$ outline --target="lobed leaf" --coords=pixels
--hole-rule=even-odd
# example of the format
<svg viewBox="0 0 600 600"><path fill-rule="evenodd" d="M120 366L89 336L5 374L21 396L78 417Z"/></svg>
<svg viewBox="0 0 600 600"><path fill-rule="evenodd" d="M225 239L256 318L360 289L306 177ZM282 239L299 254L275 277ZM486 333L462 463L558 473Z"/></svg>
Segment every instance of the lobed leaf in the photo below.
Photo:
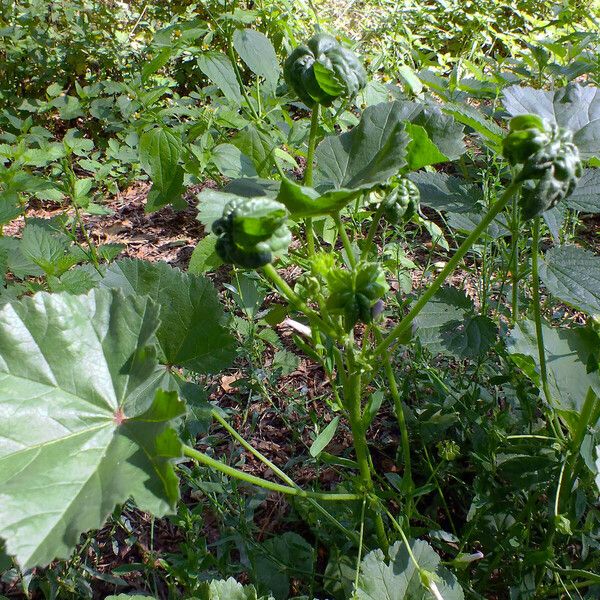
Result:
<svg viewBox="0 0 600 600"><path fill-rule="evenodd" d="M156 389L166 371L158 366L153 350L159 310L147 297L125 297L117 291L95 290L86 296L41 293L3 307L0 311L0 538L5 540L7 553L15 556L22 569L46 564L55 558L68 558L83 531L100 527L114 508L132 496L140 508L159 516L171 511L178 499L178 482L171 461L181 455L181 442L168 423L185 411L176 394Z"/></svg>
<svg viewBox="0 0 600 600"><path fill-rule="evenodd" d="M516 85L508 87L504 90L504 106L511 116L526 114L536 114L547 120L573 132L573 142L578 146L582 159L586 160L596 156L600 156L600 90L592 86L584 86L574 83L569 83L566 87L551 91L540 90L529 87L523 87Z"/></svg>
<svg viewBox="0 0 600 600"><path fill-rule="evenodd" d="M493 346L497 338L497 327L487 316L474 314L473 304L463 291L450 287L444 287L436 293L421 311L414 321L414 331L422 345L434 354L439 353L460 358L475 358L484 354Z"/></svg>
<svg viewBox="0 0 600 600"><path fill-rule="evenodd" d="M546 254L540 265L540 276L550 293L570 305L591 315L600 314L600 257L595 255L591 252L573 245L552 247Z"/></svg>
<svg viewBox="0 0 600 600"><path fill-rule="evenodd" d="M366 555L361 564L358 585L354 595L357 600L430 600L432 593L422 585L419 572L410 558L405 545L399 541L389 548L389 561L386 560L382 551L378 549L373 551ZM440 565L441 559L429 544L421 540L411 540L410 545L412 553L421 568L436 575L438 579L436 584L441 596L445 600L462 600L465 595L453 574Z"/></svg>
<svg viewBox="0 0 600 600"><path fill-rule="evenodd" d="M566 205L571 209L587 213L600 213L600 169L585 169L574 190L570 196L565 201Z"/></svg>
<svg viewBox="0 0 600 600"><path fill-rule="evenodd" d="M163 262L151 263L146 261L125 259L115 262L108 267L101 283L103 287L122 290L126 294L149 296L160 308L160 324L156 334L160 353L159 358L165 365L176 365L200 373L216 372L228 366L233 358L235 350L234 339L222 324L223 313L215 288L208 279L183 272Z"/></svg>
<svg viewBox="0 0 600 600"><path fill-rule="evenodd" d="M351 130L338 136L327 137L319 144L315 153L316 164L314 174L316 190L323 192L333 188L362 189L369 189L384 183L406 165L406 148L410 140L405 131L402 115L399 110L399 103L393 102L368 107L363 113L359 124Z"/></svg>
<svg viewBox="0 0 600 600"><path fill-rule="evenodd" d="M585 328L580 327L571 329L555 328L543 322L542 328L547 365L548 380L552 396L562 410L579 414L590 386L600 395L600 375L596 372L587 373L588 358L598 349L586 334ZM534 322L525 319L514 327L506 340L507 348L510 354L522 355L532 359L539 374L539 357Z"/></svg>

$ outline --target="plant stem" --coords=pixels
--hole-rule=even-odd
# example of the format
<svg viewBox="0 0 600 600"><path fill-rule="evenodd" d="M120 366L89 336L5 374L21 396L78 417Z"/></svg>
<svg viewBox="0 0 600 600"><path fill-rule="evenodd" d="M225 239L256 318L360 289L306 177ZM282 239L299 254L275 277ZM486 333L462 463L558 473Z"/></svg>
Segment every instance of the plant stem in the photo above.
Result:
<svg viewBox="0 0 600 600"><path fill-rule="evenodd" d="M216 410L212 410L211 415L238 443L274 472L279 478L289 485L301 491L300 486L293 481L290 477L259 451L242 437ZM349 530L324 508L312 498L307 498L308 502L329 521L343 533L357 544L361 542L356 533Z"/></svg>
<svg viewBox="0 0 600 600"><path fill-rule="evenodd" d="M75 211L77 223L82 234L85 240L88 245L89 253L93 265L96 270L101 274L100 269L100 265L95 245L92 241L86 229L80 214L78 207L75 202L72 202Z"/></svg>
<svg viewBox="0 0 600 600"><path fill-rule="evenodd" d="M250 99L240 73L232 43L231 36L228 36L228 54L233 67L234 72L238 85L252 116L256 121L260 121L260 117Z"/></svg>
<svg viewBox="0 0 600 600"><path fill-rule="evenodd" d="M232 477L268 490L294 496L325 501L353 501L362 499L364 495L358 494L342 494L313 492L285 485L278 484L252 475L225 464L189 446L184 445L183 452L185 456Z"/></svg>
<svg viewBox="0 0 600 600"><path fill-rule="evenodd" d="M356 265L356 260L350 239L349 239L345 228L341 220L339 213L337 213L334 218L338 231L340 237L350 265L353 270Z"/></svg>
<svg viewBox="0 0 600 600"><path fill-rule="evenodd" d="M302 300L281 277L273 265L270 263L263 267L263 273L268 277L283 296L297 309L302 312L318 326L323 331L332 338L335 339L339 336L337 331L322 319L318 313L306 305Z"/></svg>
<svg viewBox="0 0 600 600"><path fill-rule="evenodd" d="M360 475L365 492L371 493L374 488L371 472L371 461L362 417L361 402L361 372L355 361L351 349L348 349L348 363L349 367L344 392L344 398L353 437L353 442ZM380 547L387 557L389 545L382 517L377 511L374 515L376 532Z"/></svg>
<svg viewBox="0 0 600 600"><path fill-rule="evenodd" d="M595 409L598 399L592 387L590 387L580 413L577 428L572 438L570 452L566 464L565 470L566 476L561 479L557 492L556 503L555 501L556 514L559 514L561 501L564 493L568 493L572 486L573 480L576 473L576 463L580 456L581 446L590 423L595 423L595 419L597 412Z"/></svg>
<svg viewBox="0 0 600 600"><path fill-rule="evenodd" d="M412 475L409 434L401 399L391 361L390 355L386 348L382 356L386 377L388 381L389 389L393 400L396 417L401 436L402 456L404 463L404 467L403 488L405 483L408 494L407 509L407 519L410 520L413 506L412 499L412 492L414 487ZM376 327L374 330L377 341L381 342L383 338L379 330Z"/></svg>
<svg viewBox="0 0 600 600"><path fill-rule="evenodd" d="M375 235L380 221L384 211L384 203L380 202L379 206L374 214L366 237L362 244L363 248L361 255L361 260L365 260L369 256Z"/></svg>
<svg viewBox="0 0 600 600"><path fill-rule="evenodd" d="M518 195L514 194L512 206L512 229L511 233L512 255L511 277L512 283L511 297L512 303L511 316L513 324L516 324L518 317L518 285L519 279L518 275L519 263L519 252L518 248L519 232L519 216Z"/></svg>
<svg viewBox="0 0 600 600"><path fill-rule="evenodd" d="M473 244L503 209L514 194L519 190L521 183L513 181L500 198L490 209L478 225L464 241L446 265L403 319L389 332L387 336L374 350L374 356L380 355L399 337L410 327L414 319L439 289L456 267Z"/></svg>
<svg viewBox="0 0 600 600"><path fill-rule="evenodd" d="M540 237L540 216L534 218L532 233L532 246L531 250L532 270L532 299L534 315L539 362L540 364L540 374L543 391L546 401L550 406L554 406L548 382L547 369L541 317L539 287L538 252Z"/></svg>
<svg viewBox="0 0 600 600"><path fill-rule="evenodd" d="M318 131L320 106L316 104L312 111L310 128L308 146L307 159L303 182L305 186L311 187L313 186L313 182L314 152L315 154L317 135Z"/></svg>
<svg viewBox="0 0 600 600"><path fill-rule="evenodd" d="M314 156L318 131L319 119L320 105L316 104L312 111L308 147L307 160L303 182L305 186L313 187L313 178ZM315 253L315 247L314 232L311 217L307 217L305 221L308 255L313 257Z"/></svg>

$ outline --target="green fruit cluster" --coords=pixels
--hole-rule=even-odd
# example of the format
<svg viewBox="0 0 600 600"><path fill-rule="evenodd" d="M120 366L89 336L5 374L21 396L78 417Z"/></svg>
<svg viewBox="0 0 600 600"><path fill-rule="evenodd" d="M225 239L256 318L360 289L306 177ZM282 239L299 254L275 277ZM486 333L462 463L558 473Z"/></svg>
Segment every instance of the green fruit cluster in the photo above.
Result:
<svg viewBox="0 0 600 600"><path fill-rule="evenodd" d="M510 131L503 143L504 154L511 164L522 164L523 168L516 179L523 182L520 203L523 217L529 220L552 208L571 194L575 189L577 182L583 171L578 148L572 141L572 132L549 123L535 115L522 115L511 119Z"/></svg>
<svg viewBox="0 0 600 600"><path fill-rule="evenodd" d="M340 269L333 269L327 275L329 294L326 306L332 312L339 312L343 314L345 327L349 332L358 322L371 323L377 314L377 304L389 288L382 267L375 263L361 263L352 272Z"/></svg>
<svg viewBox="0 0 600 600"><path fill-rule="evenodd" d="M287 217L287 211L283 205L273 200L262 198L244 198L240 197L232 200L225 206L222 217L213 223L212 230L218 237L216 248L217 253L224 262L246 268L258 268L272 262L274 253L280 253L286 250L291 242L291 233L286 225Z"/></svg>
<svg viewBox="0 0 600 600"><path fill-rule="evenodd" d="M311 108L318 104L329 107L336 98L347 98L354 97L366 84L366 72L358 57L351 51L343 46L333 37L327 34L321 33L312 37L305 45L301 45L294 49L284 64L284 77L287 84L304 103Z"/></svg>
<svg viewBox="0 0 600 600"><path fill-rule="evenodd" d="M383 216L390 223L397 224L408 221L418 209L420 198L420 192L417 186L411 180L404 178L400 178L391 184L392 185L383 201Z"/></svg>

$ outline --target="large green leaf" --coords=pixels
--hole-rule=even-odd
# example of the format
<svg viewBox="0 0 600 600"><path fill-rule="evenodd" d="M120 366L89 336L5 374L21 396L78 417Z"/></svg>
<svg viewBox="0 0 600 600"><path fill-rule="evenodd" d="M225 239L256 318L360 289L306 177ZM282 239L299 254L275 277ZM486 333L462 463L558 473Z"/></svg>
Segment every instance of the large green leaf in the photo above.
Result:
<svg viewBox="0 0 600 600"><path fill-rule="evenodd" d="M458 231L470 232L478 225L485 214L485 208L483 202L483 193L480 187L444 173L436 172L419 172L410 174L409 178L416 184L420 192L420 204L446 214L446 221L449 227ZM494 239L509 233L505 217L501 214L491 223L485 233Z"/></svg>
<svg viewBox="0 0 600 600"><path fill-rule="evenodd" d="M197 57L197 62L200 69L221 91L227 99L237 106L240 106L242 102L242 96L233 65L228 57L221 52L212 51L208 51Z"/></svg>
<svg viewBox="0 0 600 600"><path fill-rule="evenodd" d="M495 343L497 336L497 328L491 320L483 315L475 315L472 301L467 297L463 291L450 287L444 287L436 293L432 299L426 304L414 321L414 330L421 344L434 354L440 353L461 358L473 358L485 354Z"/></svg>
<svg viewBox="0 0 600 600"><path fill-rule="evenodd" d="M316 165L314 174L316 187L319 191L326 191L333 188L362 189L369 189L385 182L400 171L406 164L406 148L410 140L403 123L404 116L397 101L368 107L363 113L359 124L350 131L337 136L329 136L320 143L315 153Z"/></svg>
<svg viewBox="0 0 600 600"><path fill-rule="evenodd" d="M182 152L182 143L180 137L161 127L156 127L145 132L140 136L139 147L140 164L146 173L151 177L153 185L149 195L146 210L150 212L171 203L177 208L185 208L187 205L181 197L183 189L183 170L179 163Z"/></svg>
<svg viewBox="0 0 600 600"><path fill-rule="evenodd" d="M42 269L48 275L60 276L78 262L77 258L69 252L69 242L62 233L55 231L39 222L27 223L23 231L22 240L20 248L24 255Z"/></svg>
<svg viewBox="0 0 600 600"><path fill-rule="evenodd" d="M574 191L565 201L568 207L574 210L589 213L600 213L600 169L585 169L582 176L578 181Z"/></svg>
<svg viewBox="0 0 600 600"><path fill-rule="evenodd" d="M422 126L411 123L406 123L405 125L407 132L411 137L411 141L407 148L407 154L408 170L415 171L425 166L445 162L449 159L442 153L439 150L429 137L428 133Z"/></svg>
<svg viewBox="0 0 600 600"><path fill-rule="evenodd" d="M470 127L475 131L480 134L495 148L500 148L504 136L504 132L501 127L475 107L467 104L447 102L443 106L444 112L451 115L458 121Z"/></svg>
<svg viewBox="0 0 600 600"><path fill-rule="evenodd" d="M430 600L432 596L431 592L422 585L419 572L410 558L405 545L397 541L389 550L389 561L386 560L382 551L378 549L367 554L361 563L359 581L355 596L359 600ZM421 540L412 540L410 544L413 555L421 568L438 576L440 580L435 583L441 595L444 600L462 600L464 596L462 589L453 574L440 565L441 559L429 544Z"/></svg>
<svg viewBox="0 0 600 600"><path fill-rule="evenodd" d="M154 349L159 309L146 297L125 297L117 291L95 290L86 296L42 293L5 306L0 311L0 537L5 540L7 552L15 557L23 568L46 564L53 559L68 557L83 531L100 527L114 508L132 496L140 508L159 516L171 511L178 499L178 480L170 461L181 455L181 444L168 422L185 411L176 394L155 389L166 371L157 365Z"/></svg>
<svg viewBox="0 0 600 600"><path fill-rule="evenodd" d="M110 264L100 285L110 288L120 289L127 294L146 295L160 306L160 325L156 334L160 351L159 359L167 365L177 365L199 373L216 372L230 365L235 349L234 340L222 324L223 313L215 288L208 279L183 272L163 262L151 263L146 261L126 259Z"/></svg>
<svg viewBox="0 0 600 600"><path fill-rule="evenodd" d="M587 334L586 328L579 327L570 329L553 327L543 322L542 328L546 357L548 380L552 397L562 410L580 413L590 386L600 395L600 377L597 372L587 373L587 366L590 356L597 351L596 345ZM506 341L509 353L530 357L539 374L539 359L534 322L525 319L514 327Z"/></svg>
<svg viewBox="0 0 600 600"><path fill-rule="evenodd" d="M438 106L430 103L408 102L397 102L399 115L401 119L423 128L427 132L428 136L442 154L446 156L448 160L456 160L467 150L463 140L464 134L464 126L455 121L451 115L444 114ZM440 162L439 158L434 162Z"/></svg>
<svg viewBox="0 0 600 600"><path fill-rule="evenodd" d="M218 267L224 263L218 255L216 251L216 247L217 237L213 235L208 235L200 240L194 249L188 266L188 271L192 274L197 275L201 275Z"/></svg>
<svg viewBox="0 0 600 600"><path fill-rule="evenodd" d="M578 147L583 159L588 159L594 156L600 156L600 90L595 87L569 83L566 87L551 91L540 90L528 87L521 87L516 85L505 88L503 102L506 109L511 116L526 114L536 114L573 132L573 141Z"/></svg>
<svg viewBox="0 0 600 600"><path fill-rule="evenodd" d="M588 251L573 245L567 245L552 248L547 252L540 266L540 276L551 294L570 305L591 315L600 314L600 257Z"/></svg>
<svg viewBox="0 0 600 600"><path fill-rule="evenodd" d="M479 203L483 201L482 189L477 186L466 182L456 177L450 176L444 173L434 172L420 172L411 174L409 178L418 186L420 193L420 203L439 212L468 213L476 210Z"/></svg>

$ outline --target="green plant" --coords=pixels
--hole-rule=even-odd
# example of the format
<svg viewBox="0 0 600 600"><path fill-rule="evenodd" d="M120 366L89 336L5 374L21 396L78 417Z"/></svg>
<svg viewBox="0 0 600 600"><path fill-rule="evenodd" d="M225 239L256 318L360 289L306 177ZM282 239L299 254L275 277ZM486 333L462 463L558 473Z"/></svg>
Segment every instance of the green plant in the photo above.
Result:
<svg viewBox="0 0 600 600"><path fill-rule="evenodd" d="M245 557L256 588L230 580L205 582L185 570L197 568L227 577L227 558L212 562L193 552L166 572L186 593L208 598L289 596L293 573L300 577L308 594L383 600L394 589L400 597L458 599L498 592L495 574L506 560L516 571L505 575L514 595L553 597L559 583L585 590L598 583L593 558L571 557L561 549L575 536L597 544L598 513L589 497L596 493L599 403L598 328L593 318L585 327L559 328L543 322L539 282L561 301L592 316L600 310L598 257L580 248L560 244L539 257L543 216L551 230L553 209L597 205L597 169L580 170L598 156L597 89L575 85L551 93L513 86L505 90L504 107L513 118L508 135L485 115L449 104L401 99L370 104L358 119L345 107L362 82L358 76L333 90L349 64L355 76L363 72L331 38L318 38L335 53L310 63L314 69L300 79L310 97L311 119L284 133L273 116L286 112L272 93L279 76L251 59L251 47L269 48L262 36L223 26L226 53L203 55L202 68L218 87L217 102L232 102L241 131L206 157L220 132L209 132L207 121L182 133L156 122L151 110L138 128L142 167L153 180L152 208L180 200L185 168L214 166L232 180L221 190L200 193L199 218L214 234L201 242L194 266L206 272L222 261L233 266L235 285L229 287L248 322L248 340L257 338L258 322L288 318L299 335L292 339L328 379L330 393L307 453L294 461L336 466L336 484L301 485L232 426L218 407L206 402L209 375L221 372L233 359L235 344L211 281L160 263L124 260L104 266L99 247L48 233L40 223L28 221L22 242L0 240L1 277L22 273L34 292L42 269L51 288L75 267L76 247L87 252L96 272L83 289L8 298L0 313L0 506L0 533L6 553L25 569L70 556L83 531L100 527L115 508L132 498L139 508L159 517L175 510L180 500L180 476L193 491L206 493L214 512L237 511L239 528L222 546ZM253 505L242 515L243 485L287 495L315 538L327 546L327 567L316 572L314 547L295 532L278 533L262 543L250 538ZM491 273L497 259L504 287L521 236L530 247L531 269L512 274L516 297L527 288L526 303L496 301L484 289L482 308L448 283L466 257L470 269ZM400 267L416 270L401 244L423 228L433 238L420 283L391 292ZM62 192L79 208L89 207L90 182L76 177L69 148L61 164ZM13 209L20 210L29 174L14 149L15 163L2 171ZM381 418L393 424L393 469L386 468L369 433ZM210 434L196 441L211 419L243 450L224 460ZM433 171L432 165L455 162L465 177L485 166L486 193L473 182ZM460 118L478 133L483 156L468 164ZM326 452L340 428L344 428L353 449L342 457ZM198 516L182 510L177 519L189 527L186 549L195 546ZM257 316L268 285L280 301L267 316ZM266 467L280 482L244 470L246 455ZM303 154L307 161L303 182L284 169ZM512 320L510 335L500 338L495 320L502 309ZM419 211L420 207L446 213L446 231ZM232 48L246 61L253 75L246 86ZM268 386L253 374L247 388L268 397ZM34 266L8 259L17 242ZM461 364L452 371L431 358L441 354ZM492 350L501 356L503 370L485 359ZM466 550L481 538L486 557ZM459 523L455 507L472 505ZM504 264L492 253L507 250ZM78 212L74 225L86 232ZM238 269L256 269L251 277ZM286 153L276 144L288 141Z"/></svg>

